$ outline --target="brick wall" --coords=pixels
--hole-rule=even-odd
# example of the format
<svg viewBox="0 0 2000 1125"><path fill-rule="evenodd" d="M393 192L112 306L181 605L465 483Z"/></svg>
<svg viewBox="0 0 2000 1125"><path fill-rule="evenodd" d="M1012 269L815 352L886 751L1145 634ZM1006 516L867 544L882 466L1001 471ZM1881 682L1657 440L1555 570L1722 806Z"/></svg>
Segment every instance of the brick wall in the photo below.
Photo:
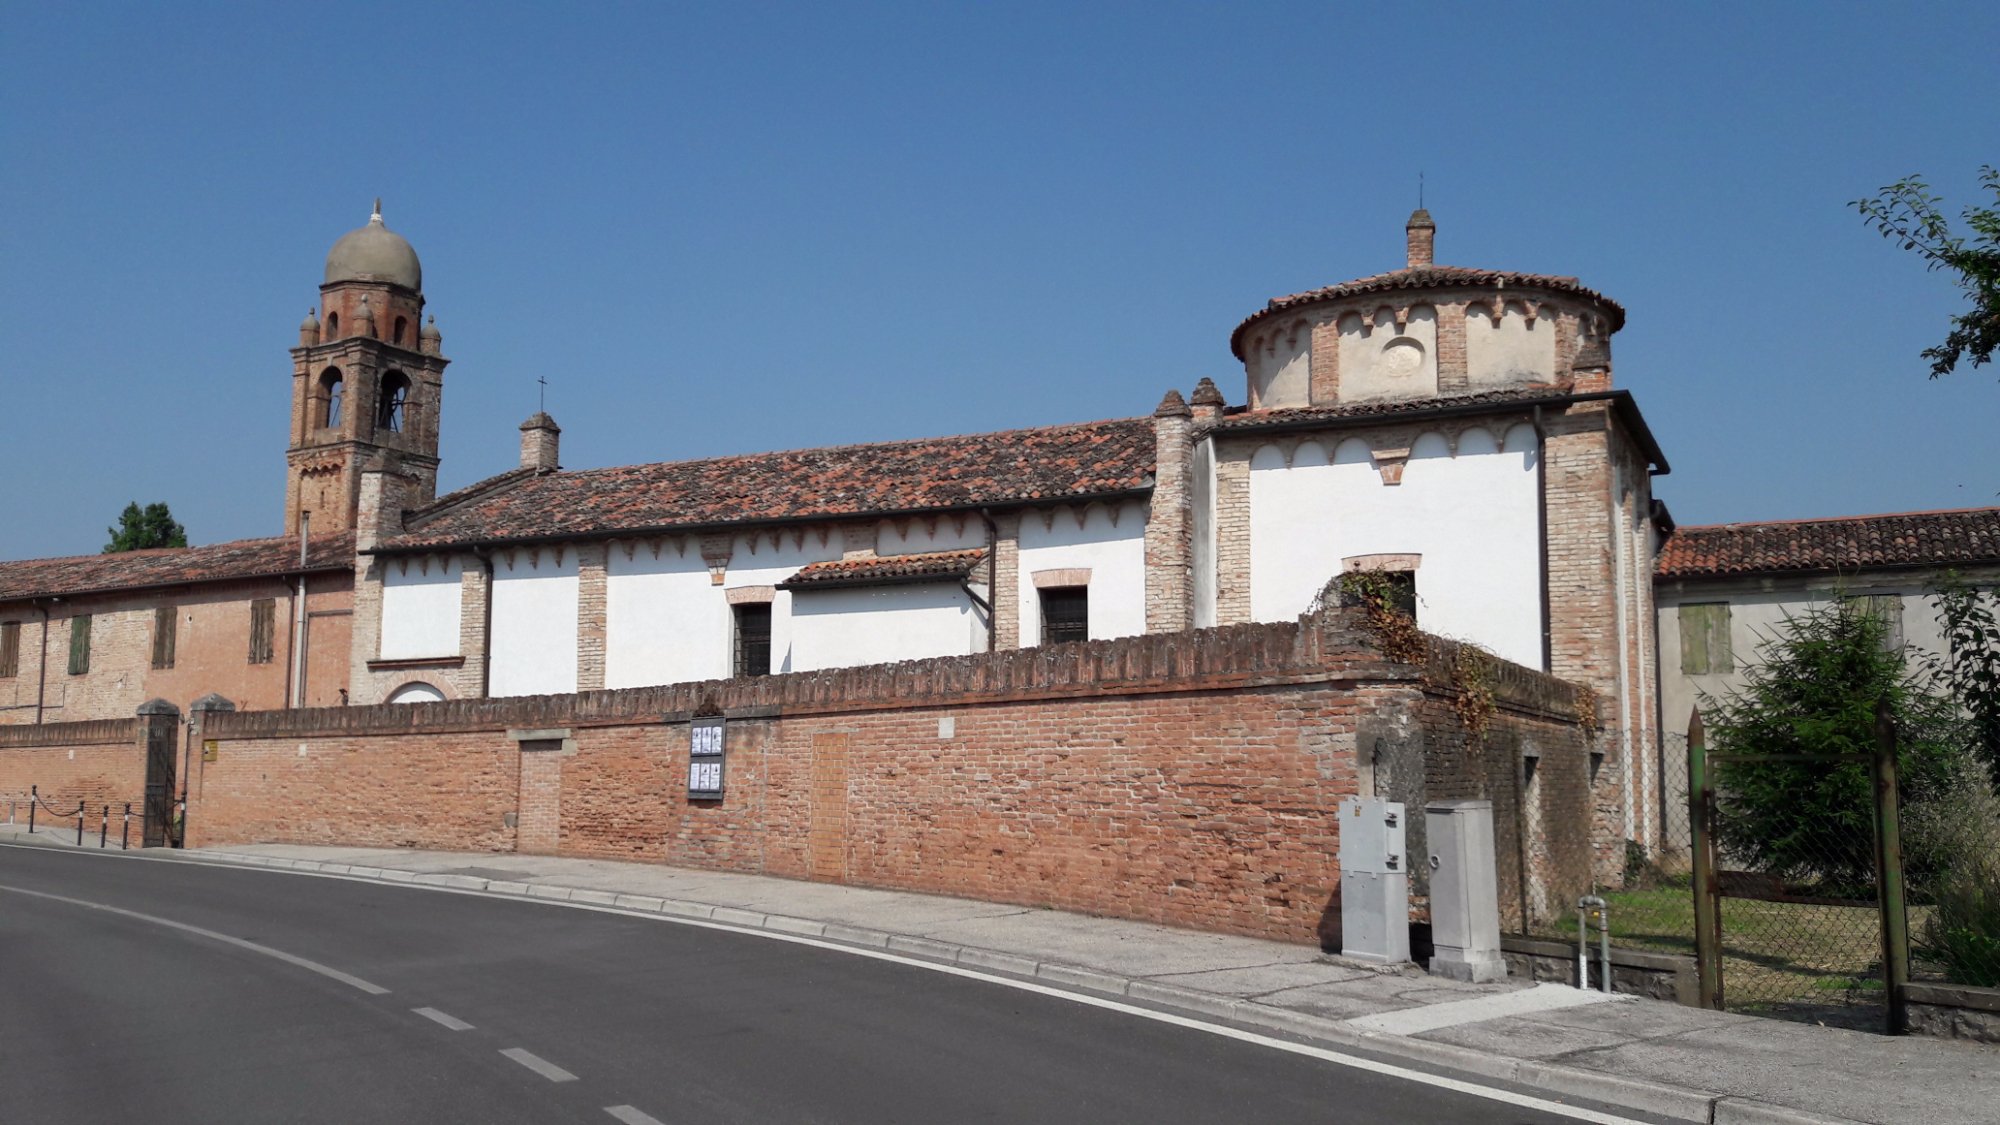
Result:
<svg viewBox="0 0 2000 1125"><path fill-rule="evenodd" d="M1496 688L1502 703L1488 738L1471 746L1444 696L1425 688L1423 670L1385 660L1351 618L1336 612L1314 619L752 679L560 696L215 716L207 733L221 748L194 776L188 827L194 845L273 841L561 852L962 895L1298 941L1315 941L1338 916L1338 800L1364 789L1364 729L1403 732L1396 752L1421 762L1419 794L1498 797L1523 742L1579 777L1589 768L1569 685L1511 666ZM685 798L689 714L714 706L729 716L727 792L719 802ZM1556 847L1530 856L1553 886L1588 872L1557 871L1569 853Z"/></svg>
<svg viewBox="0 0 2000 1125"><path fill-rule="evenodd" d="M11 805L16 822L27 822L30 790L38 790L46 805L37 819L56 826L67 824L73 832L75 821L51 818L47 808L73 810L80 799L86 804L86 829L95 834L104 805L112 807L111 833L115 844L124 803L131 802L135 813L134 840L136 845L144 796L145 752L136 718L0 727L0 817L6 816Z"/></svg>

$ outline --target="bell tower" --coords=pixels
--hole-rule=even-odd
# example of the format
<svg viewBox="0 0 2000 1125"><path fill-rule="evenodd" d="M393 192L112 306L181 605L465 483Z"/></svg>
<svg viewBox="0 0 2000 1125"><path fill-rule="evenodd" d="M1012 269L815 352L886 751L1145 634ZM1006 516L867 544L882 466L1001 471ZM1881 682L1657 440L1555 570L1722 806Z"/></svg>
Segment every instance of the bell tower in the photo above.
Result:
<svg viewBox="0 0 2000 1125"><path fill-rule="evenodd" d="M385 226L378 198L367 224L340 237L327 256L318 311L309 311L292 352L294 371L284 534L296 534L305 513L315 534L334 534L354 528L362 471L380 468L408 477L412 504L428 503L435 495L444 359L435 320L420 323L425 304L419 258L408 242Z"/></svg>

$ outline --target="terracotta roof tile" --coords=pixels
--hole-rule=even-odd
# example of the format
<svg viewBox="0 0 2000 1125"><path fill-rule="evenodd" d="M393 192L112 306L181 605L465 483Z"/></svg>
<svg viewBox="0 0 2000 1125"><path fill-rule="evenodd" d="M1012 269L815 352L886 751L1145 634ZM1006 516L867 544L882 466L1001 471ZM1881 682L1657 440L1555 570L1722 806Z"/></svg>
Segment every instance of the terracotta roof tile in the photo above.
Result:
<svg viewBox="0 0 2000 1125"><path fill-rule="evenodd" d="M1263 309L1244 319L1231 335L1231 349L1241 359L1240 339L1247 327L1278 312L1324 301L1405 290L1457 287L1486 287L1500 285L1565 293L1604 305L1611 314L1610 332L1623 328L1625 313L1621 305L1602 294L1584 286L1574 277L1535 274L1436 265L1396 270L1299 293L1272 298Z"/></svg>
<svg viewBox="0 0 2000 1125"><path fill-rule="evenodd" d="M1537 384L1480 392L1415 399L1381 400L1317 406L1231 412L1211 428L1218 430L1254 429L1277 424L1385 416L1427 411L1448 407L1493 405L1497 407L1518 403L1547 402L1566 398L1569 392L1566 388L1552 384Z"/></svg>
<svg viewBox="0 0 2000 1125"><path fill-rule="evenodd" d="M405 519L405 533L386 539L384 549L400 550L480 542L529 541L712 526L947 510L1122 493L1150 488L1155 465L1155 438L1151 419L1127 419L970 435L521 476L493 490L477 484Z"/></svg>
<svg viewBox="0 0 2000 1125"><path fill-rule="evenodd" d="M840 560L809 564L777 586L784 589L811 589L832 587L893 584L920 581L957 580L968 576L985 559L986 551L982 548Z"/></svg>
<svg viewBox="0 0 2000 1125"><path fill-rule="evenodd" d="M295 537L272 537L185 548L170 548L95 555L0 562L0 601L51 595L74 596L89 593L249 578L296 573L299 568L299 540ZM305 570L334 571L352 567L354 540L351 534L312 538Z"/></svg>
<svg viewBox="0 0 2000 1125"><path fill-rule="evenodd" d="M1852 570L1887 567L2000 563L2000 507L1903 513L1827 519L1679 527L1663 548L1655 566L1658 577L1673 578Z"/></svg>

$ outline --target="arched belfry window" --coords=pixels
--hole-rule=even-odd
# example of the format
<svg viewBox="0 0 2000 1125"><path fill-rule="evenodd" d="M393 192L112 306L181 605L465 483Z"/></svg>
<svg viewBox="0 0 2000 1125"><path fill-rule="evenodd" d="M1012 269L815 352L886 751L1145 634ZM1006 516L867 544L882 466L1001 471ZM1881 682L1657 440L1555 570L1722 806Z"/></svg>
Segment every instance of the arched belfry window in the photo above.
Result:
<svg viewBox="0 0 2000 1125"><path fill-rule="evenodd" d="M329 311L326 317L324 339L329 342L339 339L339 316L337 312Z"/></svg>
<svg viewBox="0 0 2000 1125"><path fill-rule="evenodd" d="M393 329L393 343L398 346L406 346L407 319L403 317L397 317L394 322Z"/></svg>
<svg viewBox="0 0 2000 1125"><path fill-rule="evenodd" d="M376 429L399 433L404 427L410 384L409 378L400 372L392 371L384 374L377 406Z"/></svg>
<svg viewBox="0 0 2000 1125"><path fill-rule="evenodd" d="M341 424L343 408L344 382L342 374L337 367L329 367L321 374L319 382L320 413L319 424L326 428L336 428Z"/></svg>

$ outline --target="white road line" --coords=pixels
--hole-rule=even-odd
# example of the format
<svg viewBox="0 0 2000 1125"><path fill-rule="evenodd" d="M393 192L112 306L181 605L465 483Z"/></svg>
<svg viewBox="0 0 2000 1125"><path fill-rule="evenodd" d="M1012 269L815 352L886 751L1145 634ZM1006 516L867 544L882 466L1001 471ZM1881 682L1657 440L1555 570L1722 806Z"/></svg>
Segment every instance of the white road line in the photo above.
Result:
<svg viewBox="0 0 2000 1125"><path fill-rule="evenodd" d="M1611 995L1543 982L1531 988L1349 1019L1346 1026L1361 1030L1403 1036L1494 1019L1606 1002L1613 1000Z"/></svg>
<svg viewBox="0 0 2000 1125"><path fill-rule="evenodd" d="M439 1024L452 1031L462 1031L471 1029L475 1026L434 1008L428 1007L420 1007L412 1009L414 1013Z"/></svg>
<svg viewBox="0 0 2000 1125"><path fill-rule="evenodd" d="M605 1107L604 1112L625 1125L665 1125L665 1123L629 1105Z"/></svg>
<svg viewBox="0 0 2000 1125"><path fill-rule="evenodd" d="M576 1075L522 1048L501 1049L502 1055L553 1082L567 1082L578 1080Z"/></svg>
<svg viewBox="0 0 2000 1125"><path fill-rule="evenodd" d="M136 857L159 862L193 862L202 866L359 882L423 892L454 894L619 915L762 938L878 960L984 982L1199 1031L1373 1073L1595 1125L1646 1125L1638 1119L1577 1107L1515 1091L1431 1073L1313 1045L1289 1041L1229 1026L1027 981L826 940L654 912L433 885L387 882L369 877L298 869L284 869L180 857L155 859L144 855ZM99 853L89 850L41 849L64 855L102 855L116 859L121 853Z"/></svg>
<svg viewBox="0 0 2000 1125"><path fill-rule="evenodd" d="M284 962L340 982L372 995L388 994L389 990L318 962L240 938L169 919L95 902L0 884L0 890L74 905L143 921L207 938Z"/></svg>

